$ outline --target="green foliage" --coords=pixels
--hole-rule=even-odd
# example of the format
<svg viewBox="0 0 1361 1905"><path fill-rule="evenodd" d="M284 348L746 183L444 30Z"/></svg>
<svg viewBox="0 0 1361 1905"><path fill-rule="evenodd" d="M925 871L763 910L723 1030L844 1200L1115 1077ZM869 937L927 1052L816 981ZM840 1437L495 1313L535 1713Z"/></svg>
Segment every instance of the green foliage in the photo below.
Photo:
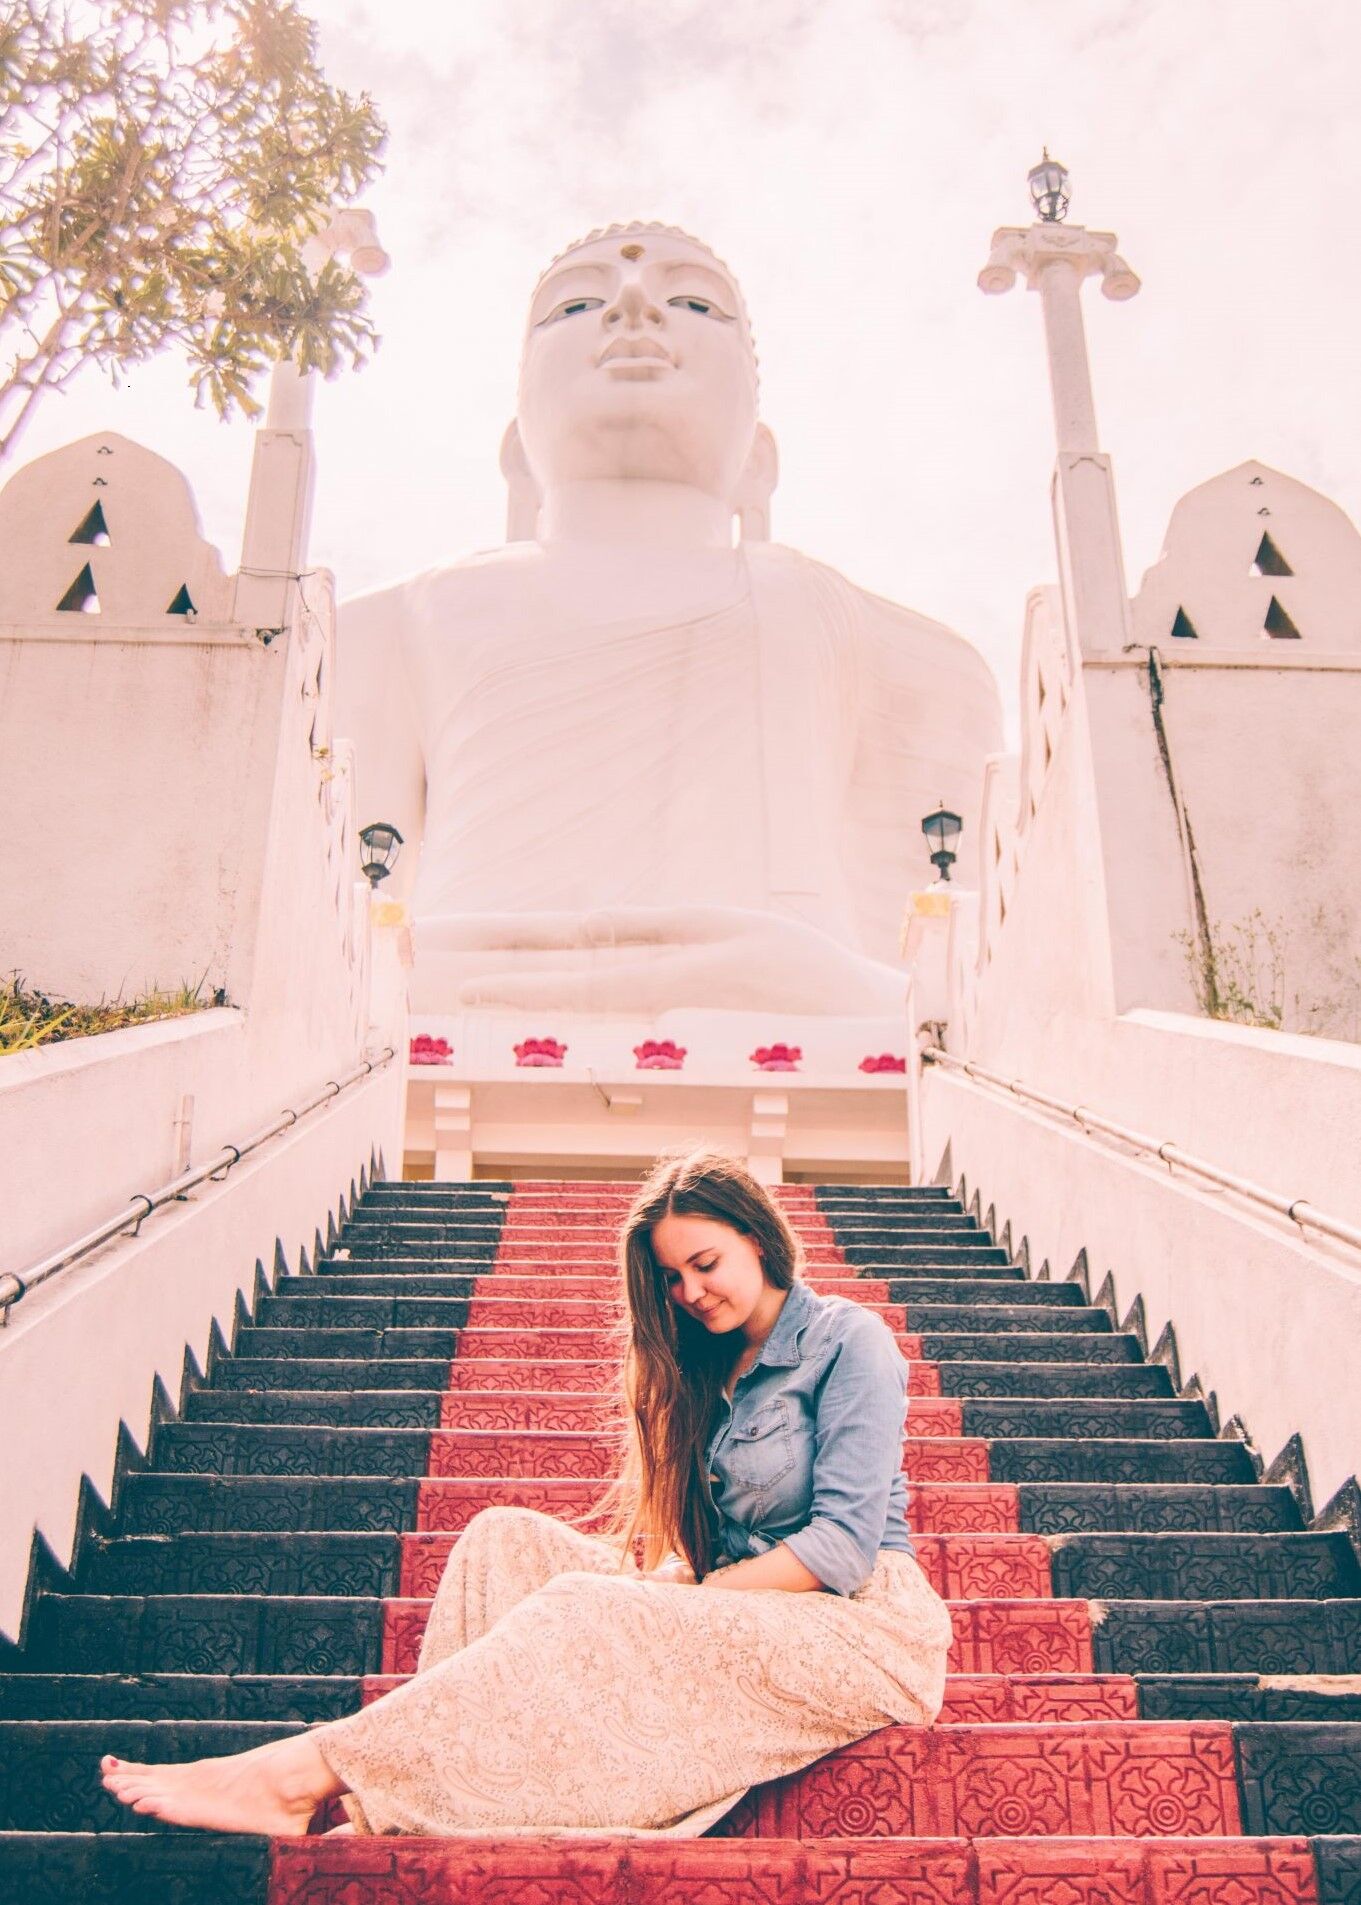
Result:
<svg viewBox="0 0 1361 1905"><path fill-rule="evenodd" d="M1361 1033L1361 959L1349 948L1346 922L1331 918L1323 905L1306 922L1304 953L1296 945L1295 960L1305 955L1314 980L1308 997L1290 987L1292 933L1282 920L1268 920L1259 908L1229 925L1215 921L1204 940L1188 931L1174 935L1185 956L1200 1012L1212 1018L1261 1028L1356 1040Z"/></svg>
<svg viewBox="0 0 1361 1905"><path fill-rule="evenodd" d="M278 358L326 375L362 362L375 339L360 278L333 260L313 280L300 248L374 176L386 132L366 93L355 98L327 84L317 63L316 29L292 0L8 0L0 16L0 457L9 450L41 391L59 387L90 359L112 372L172 345L184 353L197 402L211 401L219 415L260 412L250 384Z"/></svg>
<svg viewBox="0 0 1361 1905"><path fill-rule="evenodd" d="M133 1000L81 1005L55 998L25 985L17 971L0 984L0 1056L35 1048L40 1045L86 1036L209 1008L224 1002L220 994L205 999L201 996L206 974L194 985L186 983L171 989L153 989Z"/></svg>

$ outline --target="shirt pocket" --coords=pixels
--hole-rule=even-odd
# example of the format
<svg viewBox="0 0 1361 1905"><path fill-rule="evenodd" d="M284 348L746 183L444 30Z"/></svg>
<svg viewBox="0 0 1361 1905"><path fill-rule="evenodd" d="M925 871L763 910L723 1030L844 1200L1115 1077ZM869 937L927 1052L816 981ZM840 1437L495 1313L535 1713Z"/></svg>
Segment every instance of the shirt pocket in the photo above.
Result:
<svg viewBox="0 0 1361 1905"><path fill-rule="evenodd" d="M787 1403L783 1398L775 1398L761 1404L732 1428L723 1454L724 1464L735 1482L744 1487L763 1492L775 1486L793 1468L795 1456Z"/></svg>

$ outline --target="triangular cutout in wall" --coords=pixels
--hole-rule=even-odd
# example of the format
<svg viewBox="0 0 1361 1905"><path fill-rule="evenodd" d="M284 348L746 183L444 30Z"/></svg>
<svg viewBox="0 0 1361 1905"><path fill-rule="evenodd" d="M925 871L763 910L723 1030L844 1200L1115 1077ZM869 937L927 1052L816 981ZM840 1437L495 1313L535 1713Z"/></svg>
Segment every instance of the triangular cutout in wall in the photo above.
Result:
<svg viewBox="0 0 1361 1905"><path fill-rule="evenodd" d="M100 605L91 568L87 562L56 606L57 610L67 612L100 613Z"/></svg>
<svg viewBox="0 0 1361 1905"><path fill-rule="evenodd" d="M197 616L197 609L185 584L181 586L165 613L173 615Z"/></svg>
<svg viewBox="0 0 1361 1905"><path fill-rule="evenodd" d="M1179 607L1176 613L1171 631L1173 637L1179 639L1198 639L1198 633L1183 608Z"/></svg>
<svg viewBox="0 0 1361 1905"><path fill-rule="evenodd" d="M101 501L96 501L74 533L69 538L70 543L99 546L110 546L111 540Z"/></svg>
<svg viewBox="0 0 1361 1905"><path fill-rule="evenodd" d="M1293 575L1294 571L1287 562L1268 533L1264 533L1249 571L1252 576L1284 577Z"/></svg>
<svg viewBox="0 0 1361 1905"><path fill-rule="evenodd" d="M1265 632L1270 636L1277 639L1301 639L1300 631L1280 604L1277 598L1273 595L1266 615L1264 624Z"/></svg>

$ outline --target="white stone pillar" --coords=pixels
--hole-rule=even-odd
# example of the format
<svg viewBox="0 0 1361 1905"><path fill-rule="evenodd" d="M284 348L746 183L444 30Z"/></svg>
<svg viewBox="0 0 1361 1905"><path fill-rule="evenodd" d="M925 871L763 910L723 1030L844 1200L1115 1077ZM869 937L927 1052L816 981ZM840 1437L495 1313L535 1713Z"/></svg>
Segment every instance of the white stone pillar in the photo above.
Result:
<svg viewBox="0 0 1361 1905"><path fill-rule="evenodd" d="M783 1182L783 1159L787 1130L789 1099L787 1093L759 1091L753 1094L748 1143L748 1167L753 1177L761 1184L776 1185Z"/></svg>
<svg viewBox="0 0 1361 1905"><path fill-rule="evenodd" d="M471 1181L473 1176L472 1089L467 1085L437 1084L434 1093L434 1117L435 1147L434 1178L438 1181Z"/></svg>
<svg viewBox="0 0 1361 1905"><path fill-rule="evenodd" d="M1041 296L1055 421L1057 457L1053 498L1057 549L1066 620L1075 651L1083 653L1119 652L1129 640L1129 607L1118 528L1113 478L1108 458L1100 452L1080 296L1083 280L1099 274L1104 295L1120 302L1138 293L1139 280L1115 250L1115 234L1041 221L1028 228L1002 228L994 233L990 257L977 282L984 293L999 294L1011 289L1019 274Z"/></svg>

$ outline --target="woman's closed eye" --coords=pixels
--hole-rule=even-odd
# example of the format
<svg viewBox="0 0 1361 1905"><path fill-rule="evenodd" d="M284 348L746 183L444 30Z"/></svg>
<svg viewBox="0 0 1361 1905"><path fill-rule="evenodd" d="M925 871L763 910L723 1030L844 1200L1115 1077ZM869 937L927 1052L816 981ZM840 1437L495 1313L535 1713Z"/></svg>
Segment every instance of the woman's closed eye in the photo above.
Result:
<svg viewBox="0 0 1361 1905"><path fill-rule="evenodd" d="M669 1290L674 1290L679 1280L679 1273L669 1270L666 1274L667 1286ZM717 1266L718 1259L716 1258L708 1262L695 1264L691 1266L702 1272L710 1271Z"/></svg>

